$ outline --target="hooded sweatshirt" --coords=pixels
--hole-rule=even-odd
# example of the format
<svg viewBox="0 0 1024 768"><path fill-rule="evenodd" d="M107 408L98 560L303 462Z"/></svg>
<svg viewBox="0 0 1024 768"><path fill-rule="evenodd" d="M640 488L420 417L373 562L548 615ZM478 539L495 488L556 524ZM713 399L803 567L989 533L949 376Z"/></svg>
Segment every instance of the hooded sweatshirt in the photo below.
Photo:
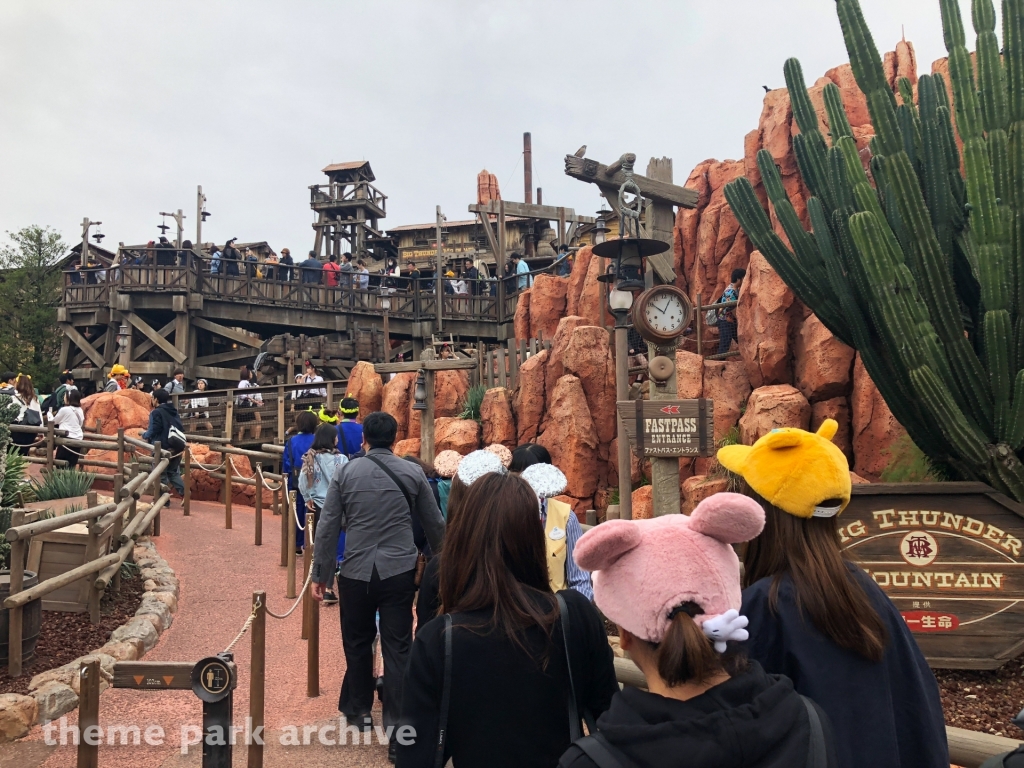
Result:
<svg viewBox="0 0 1024 768"><path fill-rule="evenodd" d="M598 718L598 730L611 746L639 768L804 768L808 757L810 729L806 706L786 677L766 674L756 662L750 662L746 671L694 698L683 701L628 687L614 696L610 709ZM598 768L596 764L576 746L571 746L559 763L560 768ZM815 705L824 732L828 768L839 766L832 744L831 726L821 708Z"/></svg>

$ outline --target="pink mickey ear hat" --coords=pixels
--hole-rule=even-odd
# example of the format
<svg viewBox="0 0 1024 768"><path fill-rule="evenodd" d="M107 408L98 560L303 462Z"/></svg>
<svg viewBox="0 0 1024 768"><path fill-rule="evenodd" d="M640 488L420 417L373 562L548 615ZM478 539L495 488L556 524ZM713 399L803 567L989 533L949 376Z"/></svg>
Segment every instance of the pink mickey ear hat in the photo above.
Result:
<svg viewBox="0 0 1024 768"><path fill-rule="evenodd" d="M593 573L595 603L609 619L636 636L654 643L661 642L668 628L673 609L687 602L697 603L703 611L693 618L698 625L741 607L739 560L731 545L752 539L760 533L764 524L764 510L757 502L743 495L732 493L718 493L702 501L690 516L673 514L647 520L610 520L585 533L578 541L574 553L577 565Z"/></svg>

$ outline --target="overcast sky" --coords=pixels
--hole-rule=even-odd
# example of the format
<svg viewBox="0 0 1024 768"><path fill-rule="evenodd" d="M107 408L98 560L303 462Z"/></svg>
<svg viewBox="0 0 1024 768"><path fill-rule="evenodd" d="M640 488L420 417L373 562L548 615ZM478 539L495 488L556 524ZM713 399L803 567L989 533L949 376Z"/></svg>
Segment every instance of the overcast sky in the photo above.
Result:
<svg viewBox="0 0 1024 768"><path fill-rule="evenodd" d="M566 178L562 158L586 143L589 156L608 163L626 151L636 152L641 170L652 155L673 157L677 184L701 159L742 157L744 135L756 126L765 86L780 87L785 58L800 57L809 80L847 59L832 0L735 0L651 2L576 0L469 2L304 0L184 1L2 0L0 18L0 232L35 224L52 226L74 243L84 215L102 221L107 244L144 242L158 234L159 210L185 210L187 238L195 235L195 185L202 184L212 213L203 239L268 240L276 250L308 251L313 242L308 186L326 180L319 170L331 162L368 159L388 200L386 227L432 220L438 203L450 220L464 219L475 196L475 175L484 167L498 176L504 199L523 200L522 132L533 132L534 184L544 188L544 201L589 214L601 206L596 187ZM916 48L921 73L943 54L938 0L861 0L880 50L891 50L904 31ZM960 2L970 31L969 2Z"/></svg>

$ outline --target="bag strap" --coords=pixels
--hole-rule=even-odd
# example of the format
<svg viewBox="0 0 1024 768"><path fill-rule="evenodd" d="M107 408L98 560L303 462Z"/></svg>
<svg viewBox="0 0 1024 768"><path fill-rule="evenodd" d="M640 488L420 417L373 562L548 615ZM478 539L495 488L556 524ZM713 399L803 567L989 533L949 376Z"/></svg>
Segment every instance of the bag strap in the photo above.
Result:
<svg viewBox="0 0 1024 768"><path fill-rule="evenodd" d="M808 755L806 764L807 768L827 768L826 748L823 729L817 710L809 698L800 695L808 714L810 730Z"/></svg>
<svg viewBox="0 0 1024 768"><path fill-rule="evenodd" d="M396 475L377 456L365 456L372 461L386 473L399 488L406 500L410 510L411 515L413 512L413 505L411 497L405 487Z"/></svg>
<svg viewBox="0 0 1024 768"><path fill-rule="evenodd" d="M584 737L573 743L599 768L636 768L636 764L619 750L612 746L600 731Z"/></svg>
<svg viewBox="0 0 1024 768"><path fill-rule="evenodd" d="M566 665L569 681L569 718L570 738L571 742L577 742L582 736L581 722L578 710L574 681L571 666L569 648L569 639L570 635L568 609L564 598L561 594L555 594L559 610L559 615L562 631Z"/></svg>
<svg viewBox="0 0 1024 768"><path fill-rule="evenodd" d="M445 654L441 705L439 716L438 736L435 753L434 768L443 768L449 708L452 671L452 614L445 614L444 644Z"/></svg>
<svg viewBox="0 0 1024 768"><path fill-rule="evenodd" d="M338 427L341 437L342 445L344 454L347 456L351 453L348 448L347 439L343 425L344 421L340 422Z"/></svg>

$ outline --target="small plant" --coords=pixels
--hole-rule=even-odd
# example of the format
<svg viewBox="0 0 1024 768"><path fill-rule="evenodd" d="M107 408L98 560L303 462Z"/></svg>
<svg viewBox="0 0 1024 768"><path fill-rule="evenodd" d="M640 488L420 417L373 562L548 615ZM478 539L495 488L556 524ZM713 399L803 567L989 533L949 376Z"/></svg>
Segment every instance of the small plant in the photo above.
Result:
<svg viewBox="0 0 1024 768"><path fill-rule="evenodd" d="M130 580L135 578L140 573L141 569L137 564L126 560L120 564L120 575L123 580Z"/></svg>
<svg viewBox="0 0 1024 768"><path fill-rule="evenodd" d="M933 482L945 479L924 453L913 441L908 434L904 434L885 451L889 456L889 461L881 473L880 478L883 482L892 483L915 482Z"/></svg>
<svg viewBox="0 0 1024 768"><path fill-rule="evenodd" d="M612 487L609 491L608 502L608 506L619 505L620 499L619 488L617 487Z"/></svg>
<svg viewBox="0 0 1024 768"><path fill-rule="evenodd" d="M470 388L467 394L463 409L459 416L461 419L481 421L481 408L486 390L485 385L477 385Z"/></svg>
<svg viewBox="0 0 1024 768"><path fill-rule="evenodd" d="M44 473L42 482L35 480L30 481L31 488L38 500L43 501L77 497L85 495L91 488L96 478L94 474L74 469L57 468Z"/></svg>
<svg viewBox="0 0 1024 768"><path fill-rule="evenodd" d="M0 505L6 507L15 506L34 500L32 488L26 478L28 463L17 447L9 447L6 456L6 469L0 489Z"/></svg>

